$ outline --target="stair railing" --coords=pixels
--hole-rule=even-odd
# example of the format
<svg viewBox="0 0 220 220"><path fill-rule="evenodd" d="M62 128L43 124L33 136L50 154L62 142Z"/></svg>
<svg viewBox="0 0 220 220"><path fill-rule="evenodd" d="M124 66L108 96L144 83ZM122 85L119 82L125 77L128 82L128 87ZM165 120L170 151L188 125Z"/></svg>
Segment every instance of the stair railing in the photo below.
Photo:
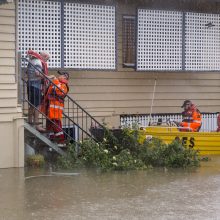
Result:
<svg viewBox="0 0 220 220"><path fill-rule="evenodd" d="M94 130L97 130L92 128L104 128L102 124L100 123L84 109L77 103L67 94L65 97L64 108L62 120L62 130L66 138L67 142L77 142L82 141L87 138L91 138L95 140ZM41 91L43 96L47 90L48 85L52 85L63 93L63 91L54 84L51 79L47 77L44 73L36 68L29 60L25 58L21 58L20 73L21 85L22 91L20 91L22 106L23 110L23 114L28 116L30 114L29 110L31 106L33 108L39 112L39 120L40 126L46 129L47 122L50 121L54 126L58 126L54 122L50 120L46 113L43 112L37 108L32 104L30 102L28 98L28 84L29 76L26 72L26 68L24 68L27 64L39 72L43 82Z"/></svg>

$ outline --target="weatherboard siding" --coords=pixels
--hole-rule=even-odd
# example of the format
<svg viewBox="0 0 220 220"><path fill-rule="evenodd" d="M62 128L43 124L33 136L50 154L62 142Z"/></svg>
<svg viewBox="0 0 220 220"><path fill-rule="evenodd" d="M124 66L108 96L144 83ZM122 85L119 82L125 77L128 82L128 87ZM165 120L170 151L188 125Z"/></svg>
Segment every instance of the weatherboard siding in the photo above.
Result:
<svg viewBox="0 0 220 220"><path fill-rule="evenodd" d="M18 106L18 92L16 63L16 25L15 6L14 2L9 4L0 4L0 137L1 141L0 148L0 168L19 167L24 167L24 133L23 124L24 120L22 117L21 107Z"/></svg>

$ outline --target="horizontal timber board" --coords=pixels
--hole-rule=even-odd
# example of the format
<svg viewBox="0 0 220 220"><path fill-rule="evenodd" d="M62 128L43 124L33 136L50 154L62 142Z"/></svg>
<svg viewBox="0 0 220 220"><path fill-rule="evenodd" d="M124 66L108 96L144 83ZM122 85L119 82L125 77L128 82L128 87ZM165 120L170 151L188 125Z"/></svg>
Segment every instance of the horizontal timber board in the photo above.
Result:
<svg viewBox="0 0 220 220"><path fill-rule="evenodd" d="M0 86L2 84L6 84L13 83L14 85L15 81L15 75L0 75Z"/></svg>
<svg viewBox="0 0 220 220"><path fill-rule="evenodd" d="M12 50L0 49L0 58L14 58L15 56L15 51L11 49Z"/></svg>
<svg viewBox="0 0 220 220"><path fill-rule="evenodd" d="M15 34L15 25L0 25L0 33L6 33Z"/></svg>
<svg viewBox="0 0 220 220"><path fill-rule="evenodd" d="M2 99L1 97L0 106L1 107L17 107L17 98L8 98Z"/></svg>
<svg viewBox="0 0 220 220"><path fill-rule="evenodd" d="M8 75L13 74L14 76L15 72L15 67L13 66L0 66L0 76L2 74L7 75L5 74L10 74Z"/></svg>
<svg viewBox="0 0 220 220"><path fill-rule="evenodd" d="M7 17L1 16L0 19L0 25L4 24L11 25L15 25L15 17Z"/></svg>
<svg viewBox="0 0 220 220"><path fill-rule="evenodd" d="M6 108L8 107L0 107L0 114L6 114L10 113L8 114L13 113L17 113L18 112L18 108L16 107Z"/></svg>
<svg viewBox="0 0 220 220"><path fill-rule="evenodd" d="M4 16L5 17L15 17L15 10L10 10L12 9L8 10L0 8L0 17Z"/></svg>
<svg viewBox="0 0 220 220"><path fill-rule="evenodd" d="M7 49L12 50L10 49L15 50L15 42L4 42L0 41L0 48L3 49Z"/></svg>
<svg viewBox="0 0 220 220"><path fill-rule="evenodd" d="M216 79L220 80L220 74L217 72L149 72L139 72L135 71L131 68L127 68L120 71L101 71L87 70L89 71L77 70L73 71L69 69L64 69L62 70L67 70L70 74L71 79L90 79L94 78L113 79L153 79L157 78L157 80L164 79L188 80L192 79L197 80L207 80ZM52 70L51 69L50 74L55 74L56 72Z"/></svg>
<svg viewBox="0 0 220 220"><path fill-rule="evenodd" d="M4 4L0 4L0 9L14 10L15 8L15 4L13 3L6 3ZM15 1L14 0L14 2L15 2Z"/></svg>
<svg viewBox="0 0 220 220"><path fill-rule="evenodd" d="M0 66L15 66L15 58L1 58L0 61Z"/></svg>
<svg viewBox="0 0 220 220"><path fill-rule="evenodd" d="M113 107L111 108L120 107L137 107L151 106L151 101L150 99L148 100L138 100L124 101L120 100L104 101L80 101L76 101L84 108L93 107L91 108L98 107ZM161 107L176 107L181 106L184 99L184 98L181 100L155 100L154 102L154 106ZM198 106L219 106L220 104L220 100L206 100L202 99L204 100L194 100L195 104Z"/></svg>
<svg viewBox="0 0 220 220"><path fill-rule="evenodd" d="M139 107L128 107L106 108L99 108L97 107L94 111L94 108L86 108L85 110L89 112L90 114L95 116L104 115L120 115L143 114L149 114L151 110L150 106L146 107L141 106ZM182 108L178 107L158 107L154 106L153 109L152 113L156 114L171 113L180 113L182 112ZM219 107L217 106L209 106L205 107L201 106L199 109L204 112L210 112L214 113L219 111ZM106 111L97 111L97 109L101 109L102 110L104 109ZM114 109L114 111L110 111L113 109ZM66 110L65 110L66 112L68 111Z"/></svg>
<svg viewBox="0 0 220 220"><path fill-rule="evenodd" d="M21 113L11 113L7 114L0 114L0 122L5 122L15 120L13 119L18 118L22 117L22 114Z"/></svg>
<svg viewBox="0 0 220 220"><path fill-rule="evenodd" d="M117 86L110 85L106 86L98 85L85 86L75 85L76 86L71 86L69 94L84 94L91 93L89 94L103 93L101 94L110 93L140 93L153 92L153 85L145 86L146 85L138 86L140 85L124 86ZM156 92L177 93L197 93L203 92L210 93L214 92L219 93L220 91L220 86L186 86L182 85L184 86L171 86L173 87L167 86L157 86L156 88Z"/></svg>
<svg viewBox="0 0 220 220"><path fill-rule="evenodd" d="M127 86L134 85L146 85L146 86L150 85L154 85L155 82L154 79L120 79L122 78L116 79L110 79L90 78L91 79L85 78L87 79L84 78L80 79L75 79L70 82L70 85L79 85L83 86L92 85L116 85L120 86L127 85ZM213 86L219 86L220 84L220 80L212 79L214 80L202 80L192 79L188 80L184 79L180 80L181 79L161 79L157 81L157 85L179 86L184 86L182 85L189 86L208 86L206 85Z"/></svg>
<svg viewBox="0 0 220 220"><path fill-rule="evenodd" d="M0 82L0 90L17 90L17 86L18 86L16 83L12 84L1 84Z"/></svg>
<svg viewBox="0 0 220 220"><path fill-rule="evenodd" d="M91 94L92 93L86 94L75 94L73 98L77 101L108 101L119 100L124 101L143 100L141 101L148 100L146 99L151 100L153 96L152 92L139 93L135 93L129 92L131 93L104 93L106 94L101 93ZM219 100L219 105L220 103L220 93L192 93L188 94L182 93L170 93L158 92L160 93L155 93L154 100L158 100L156 99L163 100L174 100L189 99L193 99L197 100L202 99Z"/></svg>
<svg viewBox="0 0 220 220"><path fill-rule="evenodd" d="M113 112L109 111L102 111L104 112L100 111L99 112L93 111L95 112L91 111L90 110L89 114L94 117L99 116L112 116L113 114ZM76 113L73 118L73 115L74 114L69 113L68 116L73 119L76 120L76 118L80 118L82 118L82 117L79 113L78 117L77 116L77 115ZM85 116L84 117L85 119Z"/></svg>
<svg viewBox="0 0 220 220"><path fill-rule="evenodd" d="M0 89L0 99L8 97L6 98L17 98L17 90L7 90L9 89L4 90ZM1 84L0 86L1 88Z"/></svg>
<svg viewBox="0 0 220 220"><path fill-rule="evenodd" d="M0 41L3 42L15 42L15 34L7 33L0 33Z"/></svg>

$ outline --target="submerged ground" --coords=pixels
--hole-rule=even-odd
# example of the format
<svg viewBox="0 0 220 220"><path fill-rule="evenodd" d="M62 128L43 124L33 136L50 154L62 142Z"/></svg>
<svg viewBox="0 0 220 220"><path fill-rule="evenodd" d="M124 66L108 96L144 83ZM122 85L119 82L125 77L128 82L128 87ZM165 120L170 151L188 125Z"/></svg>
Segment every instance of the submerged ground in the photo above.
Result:
<svg viewBox="0 0 220 220"><path fill-rule="evenodd" d="M29 220L34 219L57 220L90 219L88 220L119 219L176 219L202 219L207 220L220 219L220 157L212 157L210 162L202 162L201 167L189 170L177 169L155 169L144 171L114 172L101 173L94 170L78 170L70 171L72 175L56 175L47 170L0 169L0 220Z"/></svg>

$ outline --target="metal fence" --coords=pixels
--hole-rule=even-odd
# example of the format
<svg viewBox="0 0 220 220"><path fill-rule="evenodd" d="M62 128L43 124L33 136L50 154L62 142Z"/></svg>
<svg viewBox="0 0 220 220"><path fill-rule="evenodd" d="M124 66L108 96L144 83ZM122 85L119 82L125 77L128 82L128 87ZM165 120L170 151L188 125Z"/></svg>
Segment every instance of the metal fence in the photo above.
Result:
<svg viewBox="0 0 220 220"><path fill-rule="evenodd" d="M151 119L149 114L135 115L121 115L120 118L120 125L123 127L132 127L132 125L137 124L142 127L146 127L150 125L157 125L158 123L162 123L162 125L166 125L167 124L167 120L169 119L177 121L181 121L182 119L182 115L179 113L173 113L171 114L152 114L151 117ZM203 131L209 132L218 130L217 129L217 122L218 112L214 113L209 113L203 112L202 115L202 126L200 130L200 132L205 132Z"/></svg>

